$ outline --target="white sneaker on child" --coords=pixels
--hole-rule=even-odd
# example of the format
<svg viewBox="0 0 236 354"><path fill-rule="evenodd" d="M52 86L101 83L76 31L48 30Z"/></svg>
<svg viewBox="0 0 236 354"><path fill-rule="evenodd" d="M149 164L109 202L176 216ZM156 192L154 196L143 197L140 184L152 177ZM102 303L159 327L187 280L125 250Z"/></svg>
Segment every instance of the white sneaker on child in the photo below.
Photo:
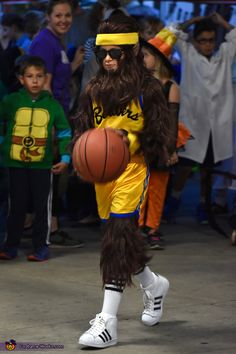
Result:
<svg viewBox="0 0 236 354"><path fill-rule="evenodd" d="M83 345L92 347L103 348L115 345L117 344L117 318L115 317L110 317L106 319L104 317L101 313L96 315L96 318L90 321L91 328L84 333L79 339L78 343Z"/></svg>
<svg viewBox="0 0 236 354"><path fill-rule="evenodd" d="M152 326L160 322L163 312L163 304L167 293L169 288L169 281L164 277L153 273L154 277L155 277L154 282L150 285L144 289L140 284L143 294L144 310L142 314L142 322L148 326Z"/></svg>

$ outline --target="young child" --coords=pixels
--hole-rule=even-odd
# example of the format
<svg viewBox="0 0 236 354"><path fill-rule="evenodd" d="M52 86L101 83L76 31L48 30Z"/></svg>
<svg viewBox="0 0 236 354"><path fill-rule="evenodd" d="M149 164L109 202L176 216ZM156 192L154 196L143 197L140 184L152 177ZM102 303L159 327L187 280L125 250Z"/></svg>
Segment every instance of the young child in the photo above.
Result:
<svg viewBox="0 0 236 354"><path fill-rule="evenodd" d="M175 81L173 81L174 71L173 67L168 58L170 57L172 48L177 39L176 36L165 28L154 37L148 41L142 41L142 50L144 58L144 65L150 70L154 76L162 82L165 95L167 100L171 115L172 130L177 139L179 103L179 88ZM148 189L144 203L141 210L139 222L141 228L147 232L148 242L151 249L161 250L164 249L164 241L159 230L162 213L166 194L170 171L168 166L158 166L157 160L151 167ZM176 150L176 144L174 144L171 151L172 153L168 165L172 165L178 161Z"/></svg>
<svg viewBox="0 0 236 354"><path fill-rule="evenodd" d="M233 156L233 136L232 132L233 118L233 106L232 65L236 52L236 30L220 14L214 13L208 17L194 17L181 24L168 26L168 29L177 36L176 46L181 55L182 70L180 87L181 97L179 118L190 130L194 138L186 144L185 149L179 153L179 165L174 178L172 190L164 210L164 216L167 221L173 222L180 203L181 194L194 165L198 163L200 167L200 198L196 213L197 220L201 224L207 224L208 218L206 199L208 170L214 168L215 164ZM216 52L217 38L217 30L219 26L228 32L224 41ZM188 41L188 35L182 31L194 24L192 41Z"/></svg>
<svg viewBox="0 0 236 354"><path fill-rule="evenodd" d="M71 131L63 110L59 103L53 99L49 92L43 90L47 76L45 63L40 57L29 56L21 63L19 79L23 87L17 92L7 96L0 104L0 118L6 125L6 132L3 144L3 153L4 163L9 170L10 207L7 225L7 238L0 254L0 259L9 260L16 258L24 226L25 214L29 199L33 201L35 216L33 226L33 251L28 257L28 261L45 261L48 257L48 239L50 232L52 188L52 173L59 174L66 170L70 157L67 149L71 136ZM52 131L55 127L61 158L60 162L52 166L53 155L52 146Z"/></svg>
<svg viewBox="0 0 236 354"><path fill-rule="evenodd" d="M143 65L143 60L139 45L138 28L136 23L133 19L123 15L118 19L111 19L101 24L96 39L96 55L99 65L99 70L96 76L89 82L81 99L77 120L78 126L78 136L87 129L94 127L101 129L107 127L117 130L117 134L122 134L124 141L128 144L131 157L128 166L121 176L112 182L95 184L99 216L104 222L104 232L101 249L101 257L100 264L105 291L102 310L91 323L91 328L80 337L79 343L85 346L103 348L117 344L117 315L123 291L126 285L132 285L132 276L136 275L143 291L144 309L142 315L142 322L148 326L153 326L160 321L163 311L163 303L169 287L168 279L152 272L146 264L150 258L146 254L143 240L139 232L138 223L139 212L144 196L148 181L149 174L147 164L159 155L165 162L169 157L168 151L171 139L169 117L166 101L160 84Z"/></svg>

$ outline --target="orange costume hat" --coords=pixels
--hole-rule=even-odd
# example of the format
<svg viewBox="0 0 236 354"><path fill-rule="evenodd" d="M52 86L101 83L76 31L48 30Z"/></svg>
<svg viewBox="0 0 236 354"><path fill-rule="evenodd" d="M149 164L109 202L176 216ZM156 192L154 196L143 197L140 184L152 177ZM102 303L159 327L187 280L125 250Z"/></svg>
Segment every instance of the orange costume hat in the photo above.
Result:
<svg viewBox="0 0 236 354"><path fill-rule="evenodd" d="M149 49L153 52L153 54L158 56L162 61L164 64L173 75L175 74L175 71L169 59L170 56L174 45L176 43L177 39L176 35L167 28L165 27L159 32L158 32L156 36L147 41L141 39L140 44L145 47Z"/></svg>
<svg viewBox="0 0 236 354"><path fill-rule="evenodd" d="M154 54L159 56L162 61L173 75L174 77L175 72L174 68L169 60L173 47L177 40L176 35L167 28L165 26L161 31L157 33L157 35L149 40L150 41L141 40L141 45L151 50ZM178 123L178 135L176 147L178 149L182 147L186 144L188 140L192 138L190 131L186 127L183 123Z"/></svg>

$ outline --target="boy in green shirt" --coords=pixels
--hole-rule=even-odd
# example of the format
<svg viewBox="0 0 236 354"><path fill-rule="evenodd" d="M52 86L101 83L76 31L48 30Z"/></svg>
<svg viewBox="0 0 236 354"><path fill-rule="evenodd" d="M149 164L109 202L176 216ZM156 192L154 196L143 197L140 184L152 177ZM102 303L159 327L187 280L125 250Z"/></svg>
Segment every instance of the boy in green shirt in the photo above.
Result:
<svg viewBox="0 0 236 354"><path fill-rule="evenodd" d="M6 96L0 104L0 119L6 123L6 132L2 146L2 152L5 166L9 168L10 207L7 225L7 238L0 253L0 259L11 260L16 257L24 225L25 215L29 199L33 201L35 215L33 229L33 252L28 257L28 261L45 261L48 257L48 248L50 231L52 188L52 175L61 173L65 171L70 161L70 157L67 147L71 139L71 130L62 108L49 92L43 90L47 78L45 62L39 57L29 56L21 63L19 79L23 87L17 92ZM53 135L54 129L57 136L61 161L53 166Z"/></svg>

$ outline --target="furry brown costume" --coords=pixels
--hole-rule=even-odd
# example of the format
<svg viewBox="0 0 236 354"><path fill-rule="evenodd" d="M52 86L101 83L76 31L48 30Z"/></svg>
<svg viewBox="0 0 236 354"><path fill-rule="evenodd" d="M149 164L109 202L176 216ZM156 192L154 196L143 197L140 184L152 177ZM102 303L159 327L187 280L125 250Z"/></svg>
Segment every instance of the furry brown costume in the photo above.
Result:
<svg viewBox="0 0 236 354"><path fill-rule="evenodd" d="M104 285L112 282L115 282L118 287L121 283L123 287L125 284L130 285L132 284L132 276L141 268L143 268L150 259L146 254L144 241L139 231L137 223L137 217L134 216L129 218L117 218L111 217L105 224L101 250L101 259L100 263Z"/></svg>
<svg viewBox="0 0 236 354"><path fill-rule="evenodd" d="M95 78L90 81L80 99L79 110L77 117L77 134L76 138L82 134L87 129L94 127L94 117L92 107L93 100L103 108L103 114L106 116L119 115L129 104L133 100L138 101L141 96L143 101L144 124L144 128L140 135L140 144L146 160L148 163L157 158L166 161L169 157L168 153L175 137L170 135L170 120L167 105L163 94L161 85L143 65L143 59L138 45L119 46L122 48L124 55L119 61L119 69L113 72L104 70L100 61L100 68ZM135 218L124 218L112 217L107 222L102 243L101 258L100 262L103 279L103 284L113 281L119 286L120 283L130 285L132 282L131 278L133 274L143 267L150 258L146 254L142 238L139 233L137 221ZM107 21L101 24L99 33L124 33L137 32L136 22L129 18L122 17L117 21Z"/></svg>

